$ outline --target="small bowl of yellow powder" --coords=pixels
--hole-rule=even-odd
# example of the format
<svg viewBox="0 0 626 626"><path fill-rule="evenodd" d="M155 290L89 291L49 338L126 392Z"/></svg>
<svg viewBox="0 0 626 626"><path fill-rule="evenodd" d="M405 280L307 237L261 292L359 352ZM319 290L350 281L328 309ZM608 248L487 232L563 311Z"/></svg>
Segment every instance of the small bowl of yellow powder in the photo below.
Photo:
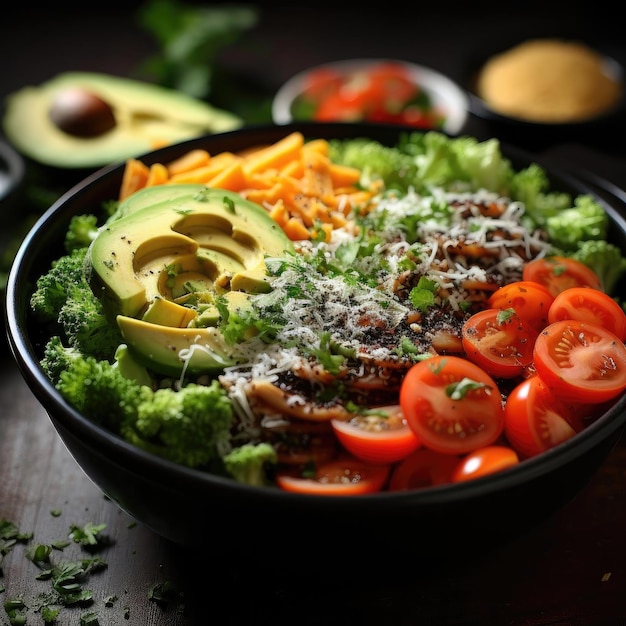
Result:
<svg viewBox="0 0 626 626"><path fill-rule="evenodd" d="M602 127L610 122L625 126L624 105L625 98L624 73L620 62L582 41L551 38L527 39L507 49L490 54L474 74L471 86L472 112L501 134L503 130L516 130L516 137L529 142L541 137L547 143L555 138L575 142L582 138L576 134L583 127L593 132L605 132Z"/></svg>

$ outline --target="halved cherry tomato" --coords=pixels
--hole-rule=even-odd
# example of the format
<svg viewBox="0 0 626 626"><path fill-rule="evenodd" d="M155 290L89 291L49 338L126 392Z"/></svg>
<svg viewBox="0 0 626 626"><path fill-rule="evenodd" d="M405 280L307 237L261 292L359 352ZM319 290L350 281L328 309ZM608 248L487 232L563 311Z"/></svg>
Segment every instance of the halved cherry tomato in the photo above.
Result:
<svg viewBox="0 0 626 626"><path fill-rule="evenodd" d="M408 423L425 446L438 452L453 454L465 454L477 448L494 443L503 431L504 417L501 394L494 380L482 369L463 357L451 356L435 356L420 362L410 368L403 380L400 391L400 405Z"/></svg>
<svg viewBox="0 0 626 626"><path fill-rule="evenodd" d="M368 462L386 464L399 461L418 448L421 444L417 436L407 424L399 405L378 408L365 415L356 414L349 420L332 419L331 424L337 438L346 450L356 457Z"/></svg>
<svg viewBox="0 0 626 626"><path fill-rule="evenodd" d="M528 321L521 319L514 309L504 309L490 308L476 313L466 320L462 328L462 341L464 349L468 358L493 376L507 378L516 377L532 364L534 342L538 333Z"/></svg>
<svg viewBox="0 0 626 626"><path fill-rule="evenodd" d="M557 295L548 312L548 319L549 323L570 319L574 319L588 323L597 324L613 332L621 341L626 341L626 314L620 305L609 295L601 291L584 287L574 287L565 290Z"/></svg>
<svg viewBox="0 0 626 626"><path fill-rule="evenodd" d="M390 477L388 489L394 491L412 490L449 483L452 481L452 473L457 466L459 459L456 455L445 454L437 452L423 446L408 456L395 466Z"/></svg>
<svg viewBox="0 0 626 626"><path fill-rule="evenodd" d="M525 380L515 387L508 396L505 408L505 436L509 444L524 458L532 457L551 448L569 439L582 429L582 425L577 416L564 402L553 393L539 376L535 375Z"/></svg>
<svg viewBox="0 0 626 626"><path fill-rule="evenodd" d="M545 286L534 281L526 280L510 283L499 288L491 294L487 301L489 307L503 310L513 308L519 317L528 321L538 332L547 325L549 308L555 298Z"/></svg>
<svg viewBox="0 0 626 626"><path fill-rule="evenodd" d="M558 396L581 403L598 403L608 401L623 393L626 389L626 346L614 333L598 325L572 320L565 320L550 324L542 331L535 342L534 355L534 363L537 373L542 379Z"/></svg>
<svg viewBox="0 0 626 626"><path fill-rule="evenodd" d="M601 290L602 288L600 280L593 270L583 263L571 257L557 256L552 256L532 260L524 265L522 276L523 280L538 282L545 286L554 297L569 287L589 287Z"/></svg>
<svg viewBox="0 0 626 626"><path fill-rule="evenodd" d="M452 476L452 482L461 482L477 478L494 473L515 465L519 463L519 457L516 451L508 446L498 445L493 445L477 449L461 459L456 466Z"/></svg>
<svg viewBox="0 0 626 626"><path fill-rule="evenodd" d="M278 472L276 479L277 486L286 491L305 494L329 496L351 496L378 492L382 490L390 474L390 465L373 464L348 456L326 463L318 467L313 476L309 477L298 476L293 473L285 471Z"/></svg>

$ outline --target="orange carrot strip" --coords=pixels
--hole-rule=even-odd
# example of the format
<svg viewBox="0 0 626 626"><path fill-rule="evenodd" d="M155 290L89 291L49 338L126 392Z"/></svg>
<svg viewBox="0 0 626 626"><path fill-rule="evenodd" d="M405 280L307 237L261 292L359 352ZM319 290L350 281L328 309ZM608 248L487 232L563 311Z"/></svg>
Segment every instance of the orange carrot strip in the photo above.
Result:
<svg viewBox="0 0 626 626"><path fill-rule="evenodd" d="M149 168L142 162L136 159L128 159L126 162L120 190L119 200L123 200L136 191L144 187L149 177Z"/></svg>
<svg viewBox="0 0 626 626"><path fill-rule="evenodd" d="M206 182L207 186L215 188L225 189L238 192L244 188L246 180L245 179L241 160L236 160L216 174L215 176Z"/></svg>
<svg viewBox="0 0 626 626"><path fill-rule="evenodd" d="M196 149L190 151L182 156L167 164L167 168L170 176L172 176L200 168L208 164L211 157L208 151L201 149Z"/></svg>
<svg viewBox="0 0 626 626"><path fill-rule="evenodd" d="M283 228L285 232L290 239L294 241L309 239L311 236L310 232L300 219L295 217L290 217L287 222Z"/></svg>
<svg viewBox="0 0 626 626"><path fill-rule="evenodd" d="M352 167L329 162L329 171L332 182L334 188L338 188L347 187L355 185L359 182L361 173L357 168Z"/></svg>
<svg viewBox="0 0 626 626"><path fill-rule="evenodd" d="M214 156L209 160L207 164L194 170L190 170L171 175L169 183L205 183L215 177L227 167L240 160L241 158L230 152L225 152Z"/></svg>
<svg viewBox="0 0 626 626"><path fill-rule="evenodd" d="M309 141L303 145L303 152L313 151L327 156L329 151L329 144L327 140L321 139L315 139Z"/></svg>
<svg viewBox="0 0 626 626"><path fill-rule="evenodd" d="M244 171L247 177L256 172L271 168L279 168L298 157L304 143L304 138L302 134L298 132L294 132L281 139L272 145L249 154L245 158Z"/></svg>
<svg viewBox="0 0 626 626"><path fill-rule="evenodd" d="M148 177L145 183L145 187L165 184L168 180L168 170L166 166L160 163L156 163L150 166L149 173Z"/></svg>

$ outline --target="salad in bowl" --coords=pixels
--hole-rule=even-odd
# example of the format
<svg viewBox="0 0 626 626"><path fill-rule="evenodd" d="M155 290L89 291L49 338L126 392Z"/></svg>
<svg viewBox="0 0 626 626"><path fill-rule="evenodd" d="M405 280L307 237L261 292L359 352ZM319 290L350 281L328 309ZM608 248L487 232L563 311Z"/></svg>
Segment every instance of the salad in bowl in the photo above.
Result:
<svg viewBox="0 0 626 626"><path fill-rule="evenodd" d="M416 491L470 481L518 467L574 439L623 399L626 382L626 316L617 286L626 271L626 258L610 236L611 222L602 200L590 193L553 190L546 170L534 161L517 168L496 139L484 141L432 131L403 130L391 144L364 135L320 137L287 127L273 141L210 152L199 142L121 164L109 200L82 206L64 223L63 248L37 275L28 298L28 314L39 331L38 368L61 399L82 417L147 455L205 474L256 488L309 495L344 496Z"/></svg>

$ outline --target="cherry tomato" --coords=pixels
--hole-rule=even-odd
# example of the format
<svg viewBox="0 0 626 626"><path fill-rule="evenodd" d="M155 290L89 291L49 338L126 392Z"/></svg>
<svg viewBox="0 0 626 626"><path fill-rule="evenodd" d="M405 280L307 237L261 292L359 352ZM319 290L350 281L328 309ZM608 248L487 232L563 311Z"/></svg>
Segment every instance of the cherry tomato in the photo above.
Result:
<svg viewBox="0 0 626 626"><path fill-rule="evenodd" d="M572 437L583 428L574 411L552 392L539 376L535 375L525 380L515 387L508 396L505 408L505 425L504 430L507 441L523 458L529 458L547 450Z"/></svg>
<svg viewBox="0 0 626 626"><path fill-rule="evenodd" d="M623 393L626 389L626 346L614 333L598 325L574 320L564 320L550 324L539 335L535 343L534 354L534 365L538 375L559 396L576 402L587 403L598 403L608 401Z"/></svg>
<svg viewBox="0 0 626 626"><path fill-rule="evenodd" d="M626 314L620 305L609 295L601 291L584 287L574 287L565 290L557 295L548 312L548 319L550 323L569 319L573 319L599 325L612 332L622 341L626 341Z"/></svg>
<svg viewBox="0 0 626 626"><path fill-rule="evenodd" d="M319 101L331 94L337 91L340 87L344 80L343 76L336 70L328 68L320 68L308 74L303 91L303 97L316 101Z"/></svg>
<svg viewBox="0 0 626 626"><path fill-rule="evenodd" d="M316 121L358 121L363 119L364 99L361 95L341 91L328 95L320 102L313 116Z"/></svg>
<svg viewBox="0 0 626 626"><path fill-rule="evenodd" d="M509 447L500 445L493 445L477 449L461 459L456 466L452 476L452 482L461 482L477 478L494 473L515 465L519 463L519 457L516 451Z"/></svg>
<svg viewBox="0 0 626 626"><path fill-rule="evenodd" d="M365 461L375 463L392 463L402 459L415 450L421 445L419 439L407 424L399 405L372 410L368 415L355 415L349 420L332 419L331 424L337 438L346 450L356 457Z"/></svg>
<svg viewBox="0 0 626 626"><path fill-rule="evenodd" d="M374 493L382 490L389 476L391 466L380 464L372 464L347 456L320 465L311 477L298 476L291 472L283 471L277 473L276 482L279 487L286 491L305 494L329 496L348 496Z"/></svg>
<svg viewBox="0 0 626 626"><path fill-rule="evenodd" d="M438 452L453 454L465 454L477 448L494 443L503 431L504 417L501 394L494 380L482 369L465 358L456 356L435 356L420 362L410 368L403 380L400 391L400 404L407 422L425 446Z"/></svg>
<svg viewBox="0 0 626 626"><path fill-rule="evenodd" d="M519 317L527 321L538 331L547 325L549 308L555 298L545 286L534 281L524 280L510 283L499 288L491 294L487 301L489 307L503 310L513 308Z"/></svg>
<svg viewBox="0 0 626 626"><path fill-rule="evenodd" d="M383 62L379 64L372 66L367 73L370 84L369 93L381 103L389 102L397 111L408 101L415 97L419 90L405 67L396 63Z"/></svg>
<svg viewBox="0 0 626 626"><path fill-rule="evenodd" d="M329 68L323 68L313 73L306 82L302 95L296 99L292 108L295 115L301 118L310 118L320 121L358 121L362 120L404 124L425 128L435 128L441 126L445 119L441 112L434 108L427 93L416 84L413 76L402 64L390 62L382 62L352 73L342 74Z"/></svg>
<svg viewBox="0 0 626 626"><path fill-rule="evenodd" d="M479 312L471 316L464 324L462 328L462 341L464 349L468 358L493 376L507 378L516 377L532 364L534 342L538 333L526 320L521 319L513 309L502 309L490 308Z"/></svg>
<svg viewBox="0 0 626 626"><path fill-rule="evenodd" d="M458 463L459 459L456 455L444 454L422 447L408 456L395 466L390 477L388 489L394 491L412 490L449 483L452 481L452 474Z"/></svg>
<svg viewBox="0 0 626 626"><path fill-rule="evenodd" d="M601 283L596 273L583 263L571 257L553 256L533 260L525 264L522 275L523 280L538 282L545 286L554 297L569 287L589 287L601 290Z"/></svg>

